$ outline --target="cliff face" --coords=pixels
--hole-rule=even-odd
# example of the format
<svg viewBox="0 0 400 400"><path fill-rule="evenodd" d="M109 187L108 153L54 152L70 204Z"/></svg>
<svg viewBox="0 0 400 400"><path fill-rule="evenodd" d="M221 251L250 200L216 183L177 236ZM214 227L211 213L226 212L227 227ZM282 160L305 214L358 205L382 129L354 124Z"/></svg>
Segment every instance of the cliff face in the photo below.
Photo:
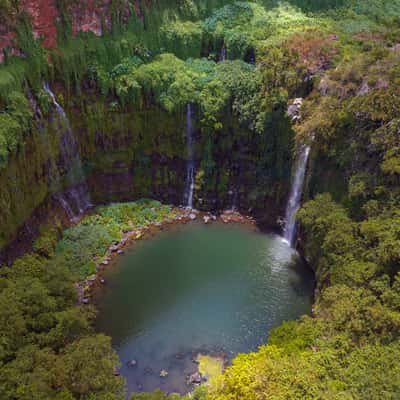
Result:
<svg viewBox="0 0 400 400"><path fill-rule="evenodd" d="M32 26L32 30L34 37L42 40L43 47L50 48L57 46L57 25L62 23L62 14L58 5L57 0L20 0L19 6L18 10L12 10L8 11L7 15L0 15L0 63L4 58L3 50L7 50L9 54L16 55L20 54L16 38L17 20L24 14L29 16ZM112 0L88 0L84 2L68 2L66 5L66 11L69 16L73 35L77 35L81 31L85 32L90 31L97 35L101 35L104 27L111 28L111 16L112 12L111 8ZM129 15L129 8L126 4L121 7L121 12L126 19Z"/></svg>
<svg viewBox="0 0 400 400"><path fill-rule="evenodd" d="M56 4L56 0L23 0L21 3L21 9L30 16L30 18L32 25L33 34L35 38L40 38L43 40L42 45L47 48L54 47L57 42L57 33L56 24L59 20L59 13Z"/></svg>

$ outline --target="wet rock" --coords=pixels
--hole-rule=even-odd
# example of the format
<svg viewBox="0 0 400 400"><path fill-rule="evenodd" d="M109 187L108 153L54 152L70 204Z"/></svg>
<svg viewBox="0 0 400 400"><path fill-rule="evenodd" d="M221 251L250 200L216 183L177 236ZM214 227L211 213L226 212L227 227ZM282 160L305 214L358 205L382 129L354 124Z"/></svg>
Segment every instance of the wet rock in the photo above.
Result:
<svg viewBox="0 0 400 400"><path fill-rule="evenodd" d="M357 93L357 95L363 95L367 94L371 91L371 87L369 86L367 82L364 82L360 88Z"/></svg>
<svg viewBox="0 0 400 400"><path fill-rule="evenodd" d="M188 383L191 384L200 384L202 381L202 376L199 372L195 372L189 376Z"/></svg>
<svg viewBox="0 0 400 400"><path fill-rule="evenodd" d="M294 121L298 120L302 117L301 116L300 112L303 101L303 99L301 98L297 98L293 100L292 104L288 106L287 115Z"/></svg>
<svg viewBox="0 0 400 400"><path fill-rule="evenodd" d="M120 250L117 251L117 254L120 255L124 254L124 251L120 249Z"/></svg>
<svg viewBox="0 0 400 400"><path fill-rule="evenodd" d="M115 244L111 246L110 246L109 250L112 252L115 252L119 250L119 246Z"/></svg>
<svg viewBox="0 0 400 400"><path fill-rule="evenodd" d="M109 261L108 260L104 260L102 263L102 265L106 266L109 265Z"/></svg>
<svg viewBox="0 0 400 400"><path fill-rule="evenodd" d="M204 224L205 222L206 224L210 221L211 217L206 215L206 216L203 217Z"/></svg>
<svg viewBox="0 0 400 400"><path fill-rule="evenodd" d="M83 298L82 301L83 304L88 304L89 302L89 298Z"/></svg>
<svg viewBox="0 0 400 400"><path fill-rule="evenodd" d="M100 281L101 284L105 284L105 279L103 278L101 278Z"/></svg>
<svg viewBox="0 0 400 400"><path fill-rule="evenodd" d="M127 366L130 368L136 367L137 365L137 361L134 359L132 359L127 362Z"/></svg>
<svg viewBox="0 0 400 400"><path fill-rule="evenodd" d="M389 87L389 83L381 78L380 77L376 83L375 88L378 89L385 89Z"/></svg>
<svg viewBox="0 0 400 400"><path fill-rule="evenodd" d="M192 220L194 220L198 217L197 216L196 214L192 212L192 213L189 214L189 218Z"/></svg>
<svg viewBox="0 0 400 400"><path fill-rule="evenodd" d="M162 369L159 374L159 376L163 378L168 376L168 371L164 369Z"/></svg>

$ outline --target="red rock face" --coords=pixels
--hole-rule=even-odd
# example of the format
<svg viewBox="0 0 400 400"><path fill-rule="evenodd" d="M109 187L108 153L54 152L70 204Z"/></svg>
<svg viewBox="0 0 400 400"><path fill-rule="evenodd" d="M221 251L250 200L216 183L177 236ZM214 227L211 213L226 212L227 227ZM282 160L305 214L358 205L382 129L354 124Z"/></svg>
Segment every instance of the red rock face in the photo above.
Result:
<svg viewBox="0 0 400 400"><path fill-rule="evenodd" d="M86 0L84 7L74 7L69 10L72 17L72 31L75 36L79 31L85 32L90 31L94 33L99 36L102 34L102 19L109 26L109 8L110 0L104 0L100 2L93 0Z"/></svg>
<svg viewBox="0 0 400 400"><path fill-rule="evenodd" d="M4 33L0 31L0 63L2 63L4 59L3 49L7 48L12 46L15 36L15 33L10 31L4 31Z"/></svg>
<svg viewBox="0 0 400 400"><path fill-rule="evenodd" d="M35 38L42 40L43 47L50 48L57 46L57 22L61 21L60 13L56 4L56 0L21 0L21 10L29 15L31 19L33 34ZM101 36L104 23L108 30L111 26L111 12L110 8L111 0L88 0L71 4L68 12L71 18L72 27L72 31L74 35L81 31L85 32L90 31L99 36ZM3 49L8 48L12 54L19 54L15 40L15 31L16 21L9 21L8 26L0 26L0 64L3 60ZM127 19L129 15L129 8L127 7L123 10L124 18Z"/></svg>
<svg viewBox="0 0 400 400"><path fill-rule="evenodd" d="M22 0L21 5L24 11L30 15L31 19L33 34L35 38L39 38L43 40L42 45L46 48L50 48L56 46L57 42L57 35L56 22L59 18L59 13L54 0Z"/></svg>

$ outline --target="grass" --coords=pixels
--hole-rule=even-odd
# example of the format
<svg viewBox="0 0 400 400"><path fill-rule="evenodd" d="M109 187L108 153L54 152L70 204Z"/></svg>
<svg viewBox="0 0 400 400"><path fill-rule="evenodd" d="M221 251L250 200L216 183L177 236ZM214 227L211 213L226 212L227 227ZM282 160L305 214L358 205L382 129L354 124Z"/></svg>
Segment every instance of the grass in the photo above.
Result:
<svg viewBox="0 0 400 400"><path fill-rule="evenodd" d="M222 374L224 367L224 362L223 358L200 354L199 354L196 359L199 364L198 368L201 375L207 377L208 379L213 378Z"/></svg>

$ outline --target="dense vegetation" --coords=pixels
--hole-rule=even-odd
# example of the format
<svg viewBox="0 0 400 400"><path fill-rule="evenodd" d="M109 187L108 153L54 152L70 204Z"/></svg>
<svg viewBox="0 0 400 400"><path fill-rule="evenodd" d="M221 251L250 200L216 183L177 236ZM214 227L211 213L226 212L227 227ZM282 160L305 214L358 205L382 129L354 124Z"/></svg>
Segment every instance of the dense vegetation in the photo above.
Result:
<svg viewBox="0 0 400 400"><path fill-rule="evenodd" d="M49 99L42 89L42 79L60 85L58 100L68 108L87 107L85 93L93 93L112 114L156 108L172 116L183 112L188 102L197 105L201 134L206 137L209 151L201 162L206 176L213 169L212 140L221 136L228 116L236 119L235 131L256 141L261 137L273 138L275 146L263 148L264 170L271 167L265 160L273 154L282 161L265 181L266 191L289 169L293 137L276 122L277 114L282 122L290 98L304 97L301 120L295 124L296 141L313 145L305 191L306 202L298 214L301 229L299 246L317 275L317 294L313 315L283 324L271 333L268 343L257 352L238 356L224 374L196 391L191 398L217 400L240 399L397 399L400 395L400 336L400 218L400 119L400 1L292 1L285 3L270 1L260 2L181 2L173 7L163 3L146 12L142 21L133 14L126 21L116 15L112 30L99 39L89 32L72 39L68 18L69 2L63 2L65 17L58 49L45 51L31 37L29 25L23 17L19 23L19 45L30 61L8 57L0 70L0 167L5 170L33 132L33 114L25 95L28 87L44 115L49 114ZM35 252L16 261L12 268L2 268L0 283L0 397L6 399L115 399L123 397L121 380L112 374L117 362L107 338L92 332L93 309L77 306L73 283L93 272L97 256L99 260L110 242L119 238L133 217L135 224L167 216L171 209L157 208L156 215L148 206L129 205L106 207L66 231L60 243L57 229L45 229L34 245ZM0 11L8 20L18 13L10 2L1 2ZM173 399L179 397L160 393L133 395L134 399Z"/></svg>
<svg viewBox="0 0 400 400"><path fill-rule="evenodd" d="M5 399L36 399L40 400L99 399L109 400L123 398L123 379L113 375L120 362L111 348L110 338L94 332L92 325L96 312L92 306L77 305L78 295L75 283L96 271L96 265L100 264L109 246L115 241L121 239L123 232L140 228L175 216L170 207L160 205L157 201L146 201L117 204L99 208L96 213L85 217L75 226L65 231L59 242L60 230L54 226L42 227L42 234L34 244L34 252L19 259L10 267L3 267L0 271L0 338L0 398Z"/></svg>

